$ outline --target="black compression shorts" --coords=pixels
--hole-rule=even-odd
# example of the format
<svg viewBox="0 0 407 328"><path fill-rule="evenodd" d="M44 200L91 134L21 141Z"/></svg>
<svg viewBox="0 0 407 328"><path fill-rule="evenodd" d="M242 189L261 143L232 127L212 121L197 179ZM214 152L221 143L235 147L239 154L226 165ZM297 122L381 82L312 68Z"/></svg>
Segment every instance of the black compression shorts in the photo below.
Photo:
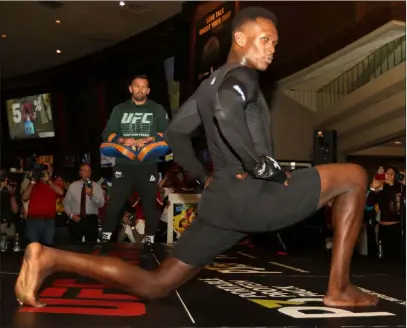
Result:
<svg viewBox="0 0 407 328"><path fill-rule="evenodd" d="M292 177L288 181L288 186L278 183L252 179L239 180L232 177L216 177L210 186L204 191L200 205L198 217L183 234L174 247L172 255L181 261L191 266L200 267L211 263L215 257L236 244L249 233L275 231L296 224L317 212L321 189L321 183L319 173L315 167L293 171Z"/></svg>

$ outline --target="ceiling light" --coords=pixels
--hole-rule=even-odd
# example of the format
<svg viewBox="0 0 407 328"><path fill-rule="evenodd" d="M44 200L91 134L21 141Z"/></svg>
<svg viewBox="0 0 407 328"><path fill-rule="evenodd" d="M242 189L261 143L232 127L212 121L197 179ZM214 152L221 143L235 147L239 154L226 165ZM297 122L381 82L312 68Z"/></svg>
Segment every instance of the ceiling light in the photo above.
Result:
<svg viewBox="0 0 407 328"><path fill-rule="evenodd" d="M125 2L124 1L120 1L119 4L119 5L123 7L124 5L125 7Z"/></svg>
<svg viewBox="0 0 407 328"><path fill-rule="evenodd" d="M58 49L56 51L57 54L60 54L62 51Z"/></svg>
<svg viewBox="0 0 407 328"><path fill-rule="evenodd" d="M60 20L55 20L56 25L57 24L61 24L63 22Z"/></svg>
<svg viewBox="0 0 407 328"><path fill-rule="evenodd" d="M395 141L394 144L399 145L403 144L402 143L401 141Z"/></svg>
<svg viewBox="0 0 407 328"><path fill-rule="evenodd" d="M2 34L1 37L2 38L4 39L8 37L7 36L6 34Z"/></svg>

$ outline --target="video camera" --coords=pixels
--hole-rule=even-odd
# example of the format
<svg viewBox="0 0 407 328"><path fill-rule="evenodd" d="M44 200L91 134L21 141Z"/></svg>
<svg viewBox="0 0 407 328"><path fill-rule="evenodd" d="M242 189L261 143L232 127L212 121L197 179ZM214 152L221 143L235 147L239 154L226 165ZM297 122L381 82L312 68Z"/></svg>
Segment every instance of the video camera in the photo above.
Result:
<svg viewBox="0 0 407 328"><path fill-rule="evenodd" d="M44 164L34 164L34 167L32 171L33 172L32 175L33 179L37 181L44 177L45 173L45 171L49 169L48 165Z"/></svg>
<svg viewBox="0 0 407 328"><path fill-rule="evenodd" d="M400 172L396 174L396 180L400 182L404 180L405 176L405 174L401 172Z"/></svg>

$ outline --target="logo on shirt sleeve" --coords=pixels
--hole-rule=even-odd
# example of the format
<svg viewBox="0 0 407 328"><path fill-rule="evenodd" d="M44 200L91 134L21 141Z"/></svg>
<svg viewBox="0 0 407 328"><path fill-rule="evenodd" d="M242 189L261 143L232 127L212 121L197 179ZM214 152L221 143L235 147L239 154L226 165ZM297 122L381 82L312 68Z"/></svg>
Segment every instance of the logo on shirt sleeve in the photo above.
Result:
<svg viewBox="0 0 407 328"><path fill-rule="evenodd" d="M233 87L240 95L243 101L247 100L246 99L244 94L242 90L238 85L234 85Z"/></svg>

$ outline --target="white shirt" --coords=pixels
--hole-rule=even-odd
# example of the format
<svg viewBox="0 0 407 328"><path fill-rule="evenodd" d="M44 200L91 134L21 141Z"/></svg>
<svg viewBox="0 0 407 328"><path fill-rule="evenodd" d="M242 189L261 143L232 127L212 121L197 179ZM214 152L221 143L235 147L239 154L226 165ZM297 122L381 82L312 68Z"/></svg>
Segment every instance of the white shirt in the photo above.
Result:
<svg viewBox="0 0 407 328"><path fill-rule="evenodd" d="M82 179L71 184L69 187L63 202L66 214L69 216L72 214L80 214L81 199L81 195L84 182ZM102 187L98 184L92 180L92 197L86 196L86 215L98 215L99 208L103 207L105 202L103 191Z"/></svg>

